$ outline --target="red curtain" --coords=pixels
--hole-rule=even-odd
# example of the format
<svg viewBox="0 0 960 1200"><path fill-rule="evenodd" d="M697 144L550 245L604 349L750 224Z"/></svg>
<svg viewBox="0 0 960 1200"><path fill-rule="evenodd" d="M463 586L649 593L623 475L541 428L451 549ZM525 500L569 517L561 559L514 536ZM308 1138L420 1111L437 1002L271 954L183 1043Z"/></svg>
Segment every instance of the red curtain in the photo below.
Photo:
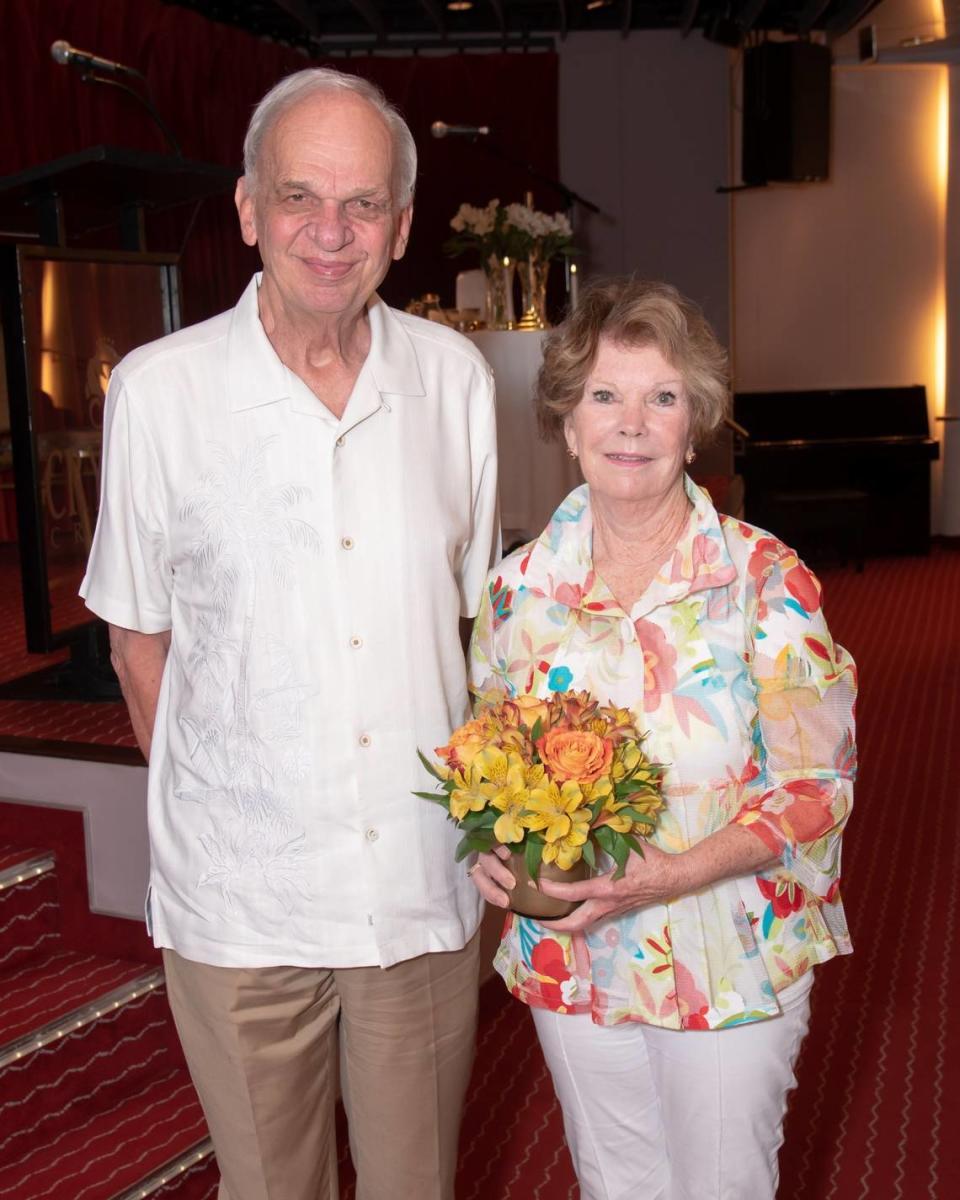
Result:
<svg viewBox="0 0 960 1200"><path fill-rule="evenodd" d="M429 133L431 121L491 125L496 143L510 156L553 178L557 176L557 55L550 53L388 57L366 55L314 64L299 53L154 0L3 0L4 79L0 99L0 174L7 175L99 143L163 152L163 137L135 101L113 89L82 82L77 71L54 64L48 48L56 38L143 71L158 109L177 136L187 158L239 166L243 133L254 103L280 77L310 65L332 65L375 81L405 114L418 144L420 163L413 234L405 259L393 267L382 290L389 302L401 306L426 290L440 290L443 303L452 304L455 271L474 262L445 260L440 247L449 232L448 221L463 200L480 205L495 196L508 203L532 188L539 208L559 209L561 200L522 168L503 163L476 144L450 138L436 141ZM184 319L191 323L232 305L258 261L240 242L230 197L205 201L187 240L183 261ZM152 249L177 249L187 229L188 209L151 226Z"/></svg>

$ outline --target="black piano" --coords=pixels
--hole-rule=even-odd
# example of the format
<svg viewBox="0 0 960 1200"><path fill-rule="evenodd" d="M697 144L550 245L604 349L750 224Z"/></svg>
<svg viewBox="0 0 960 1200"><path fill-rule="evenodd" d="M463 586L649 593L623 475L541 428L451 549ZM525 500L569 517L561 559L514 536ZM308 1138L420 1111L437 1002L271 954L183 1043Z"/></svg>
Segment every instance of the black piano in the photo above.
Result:
<svg viewBox="0 0 960 1200"><path fill-rule="evenodd" d="M740 436L735 451L735 467L745 481L745 519L770 531L815 562L834 558L862 562L864 556L927 553L930 533L930 463L939 458L939 444L930 435L924 386L813 391L736 393L734 397L734 419L748 436Z"/></svg>

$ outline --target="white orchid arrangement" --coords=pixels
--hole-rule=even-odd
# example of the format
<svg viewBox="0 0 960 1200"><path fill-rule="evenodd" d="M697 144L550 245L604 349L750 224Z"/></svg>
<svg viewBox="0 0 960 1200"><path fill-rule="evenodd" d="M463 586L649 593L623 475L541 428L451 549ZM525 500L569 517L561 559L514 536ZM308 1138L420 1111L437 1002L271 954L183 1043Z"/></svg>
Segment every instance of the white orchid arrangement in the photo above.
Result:
<svg viewBox="0 0 960 1200"><path fill-rule="evenodd" d="M463 203L450 223L455 235L445 243L444 250L452 257L473 250L477 251L484 262L492 255L498 258L509 257L515 261L530 259L534 256L546 261L572 250L572 231L568 220L563 213L548 214L518 203L502 206L499 199L493 199L483 208Z"/></svg>
<svg viewBox="0 0 960 1200"><path fill-rule="evenodd" d="M572 248L572 230L568 217L559 211L551 215L523 204L513 203L506 207L506 222L520 233L527 243L524 258L537 257L544 261L549 261L558 256L569 253Z"/></svg>

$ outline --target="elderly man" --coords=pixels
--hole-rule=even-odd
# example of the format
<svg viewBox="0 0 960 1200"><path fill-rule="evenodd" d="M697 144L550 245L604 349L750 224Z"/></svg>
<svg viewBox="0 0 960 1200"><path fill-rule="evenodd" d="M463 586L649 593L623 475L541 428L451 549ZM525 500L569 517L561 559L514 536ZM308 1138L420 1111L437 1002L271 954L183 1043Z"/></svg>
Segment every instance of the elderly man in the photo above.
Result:
<svg viewBox="0 0 960 1200"><path fill-rule="evenodd" d="M410 796L420 786L415 750L441 745L469 711L458 619L474 615L486 570L497 552L495 423L491 372L469 343L448 329L388 309L374 292L409 237L417 153L405 122L374 87L355 77L319 68L288 77L265 96L252 117L236 199L243 240L259 247L263 268L231 311L133 352L114 371L108 398L102 511L83 590L88 606L110 623L115 664L148 767L152 863L147 912L155 943L163 948L170 1002L221 1165L220 1200L325 1200L338 1194L333 1127L338 1030L359 1200L452 1198L459 1119L473 1054L476 1010L479 905L454 852L443 811Z"/></svg>

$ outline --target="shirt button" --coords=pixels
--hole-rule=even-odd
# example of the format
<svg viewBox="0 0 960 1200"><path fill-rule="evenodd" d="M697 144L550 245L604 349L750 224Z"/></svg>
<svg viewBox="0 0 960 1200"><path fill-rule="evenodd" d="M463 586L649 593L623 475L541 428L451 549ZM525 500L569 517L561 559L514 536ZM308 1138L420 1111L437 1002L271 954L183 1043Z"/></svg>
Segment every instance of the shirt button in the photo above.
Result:
<svg viewBox="0 0 960 1200"><path fill-rule="evenodd" d="M356 649L362 647L363 643L363 639L357 635L353 635L349 640L349 644L351 647Z"/></svg>
<svg viewBox="0 0 960 1200"><path fill-rule="evenodd" d="M353 538L348 536L341 537L341 545L343 549L350 550L354 547L355 543Z"/></svg>
<svg viewBox="0 0 960 1200"><path fill-rule="evenodd" d="M360 747L367 748L372 744L372 739L370 735L366 733L360 734L359 741Z"/></svg>
<svg viewBox="0 0 960 1200"><path fill-rule="evenodd" d="M375 842L379 836L378 830L374 828L370 828L365 831L365 838L370 842Z"/></svg>
<svg viewBox="0 0 960 1200"><path fill-rule="evenodd" d="M345 444L345 437L341 435L336 440L336 447L343 447Z"/></svg>

